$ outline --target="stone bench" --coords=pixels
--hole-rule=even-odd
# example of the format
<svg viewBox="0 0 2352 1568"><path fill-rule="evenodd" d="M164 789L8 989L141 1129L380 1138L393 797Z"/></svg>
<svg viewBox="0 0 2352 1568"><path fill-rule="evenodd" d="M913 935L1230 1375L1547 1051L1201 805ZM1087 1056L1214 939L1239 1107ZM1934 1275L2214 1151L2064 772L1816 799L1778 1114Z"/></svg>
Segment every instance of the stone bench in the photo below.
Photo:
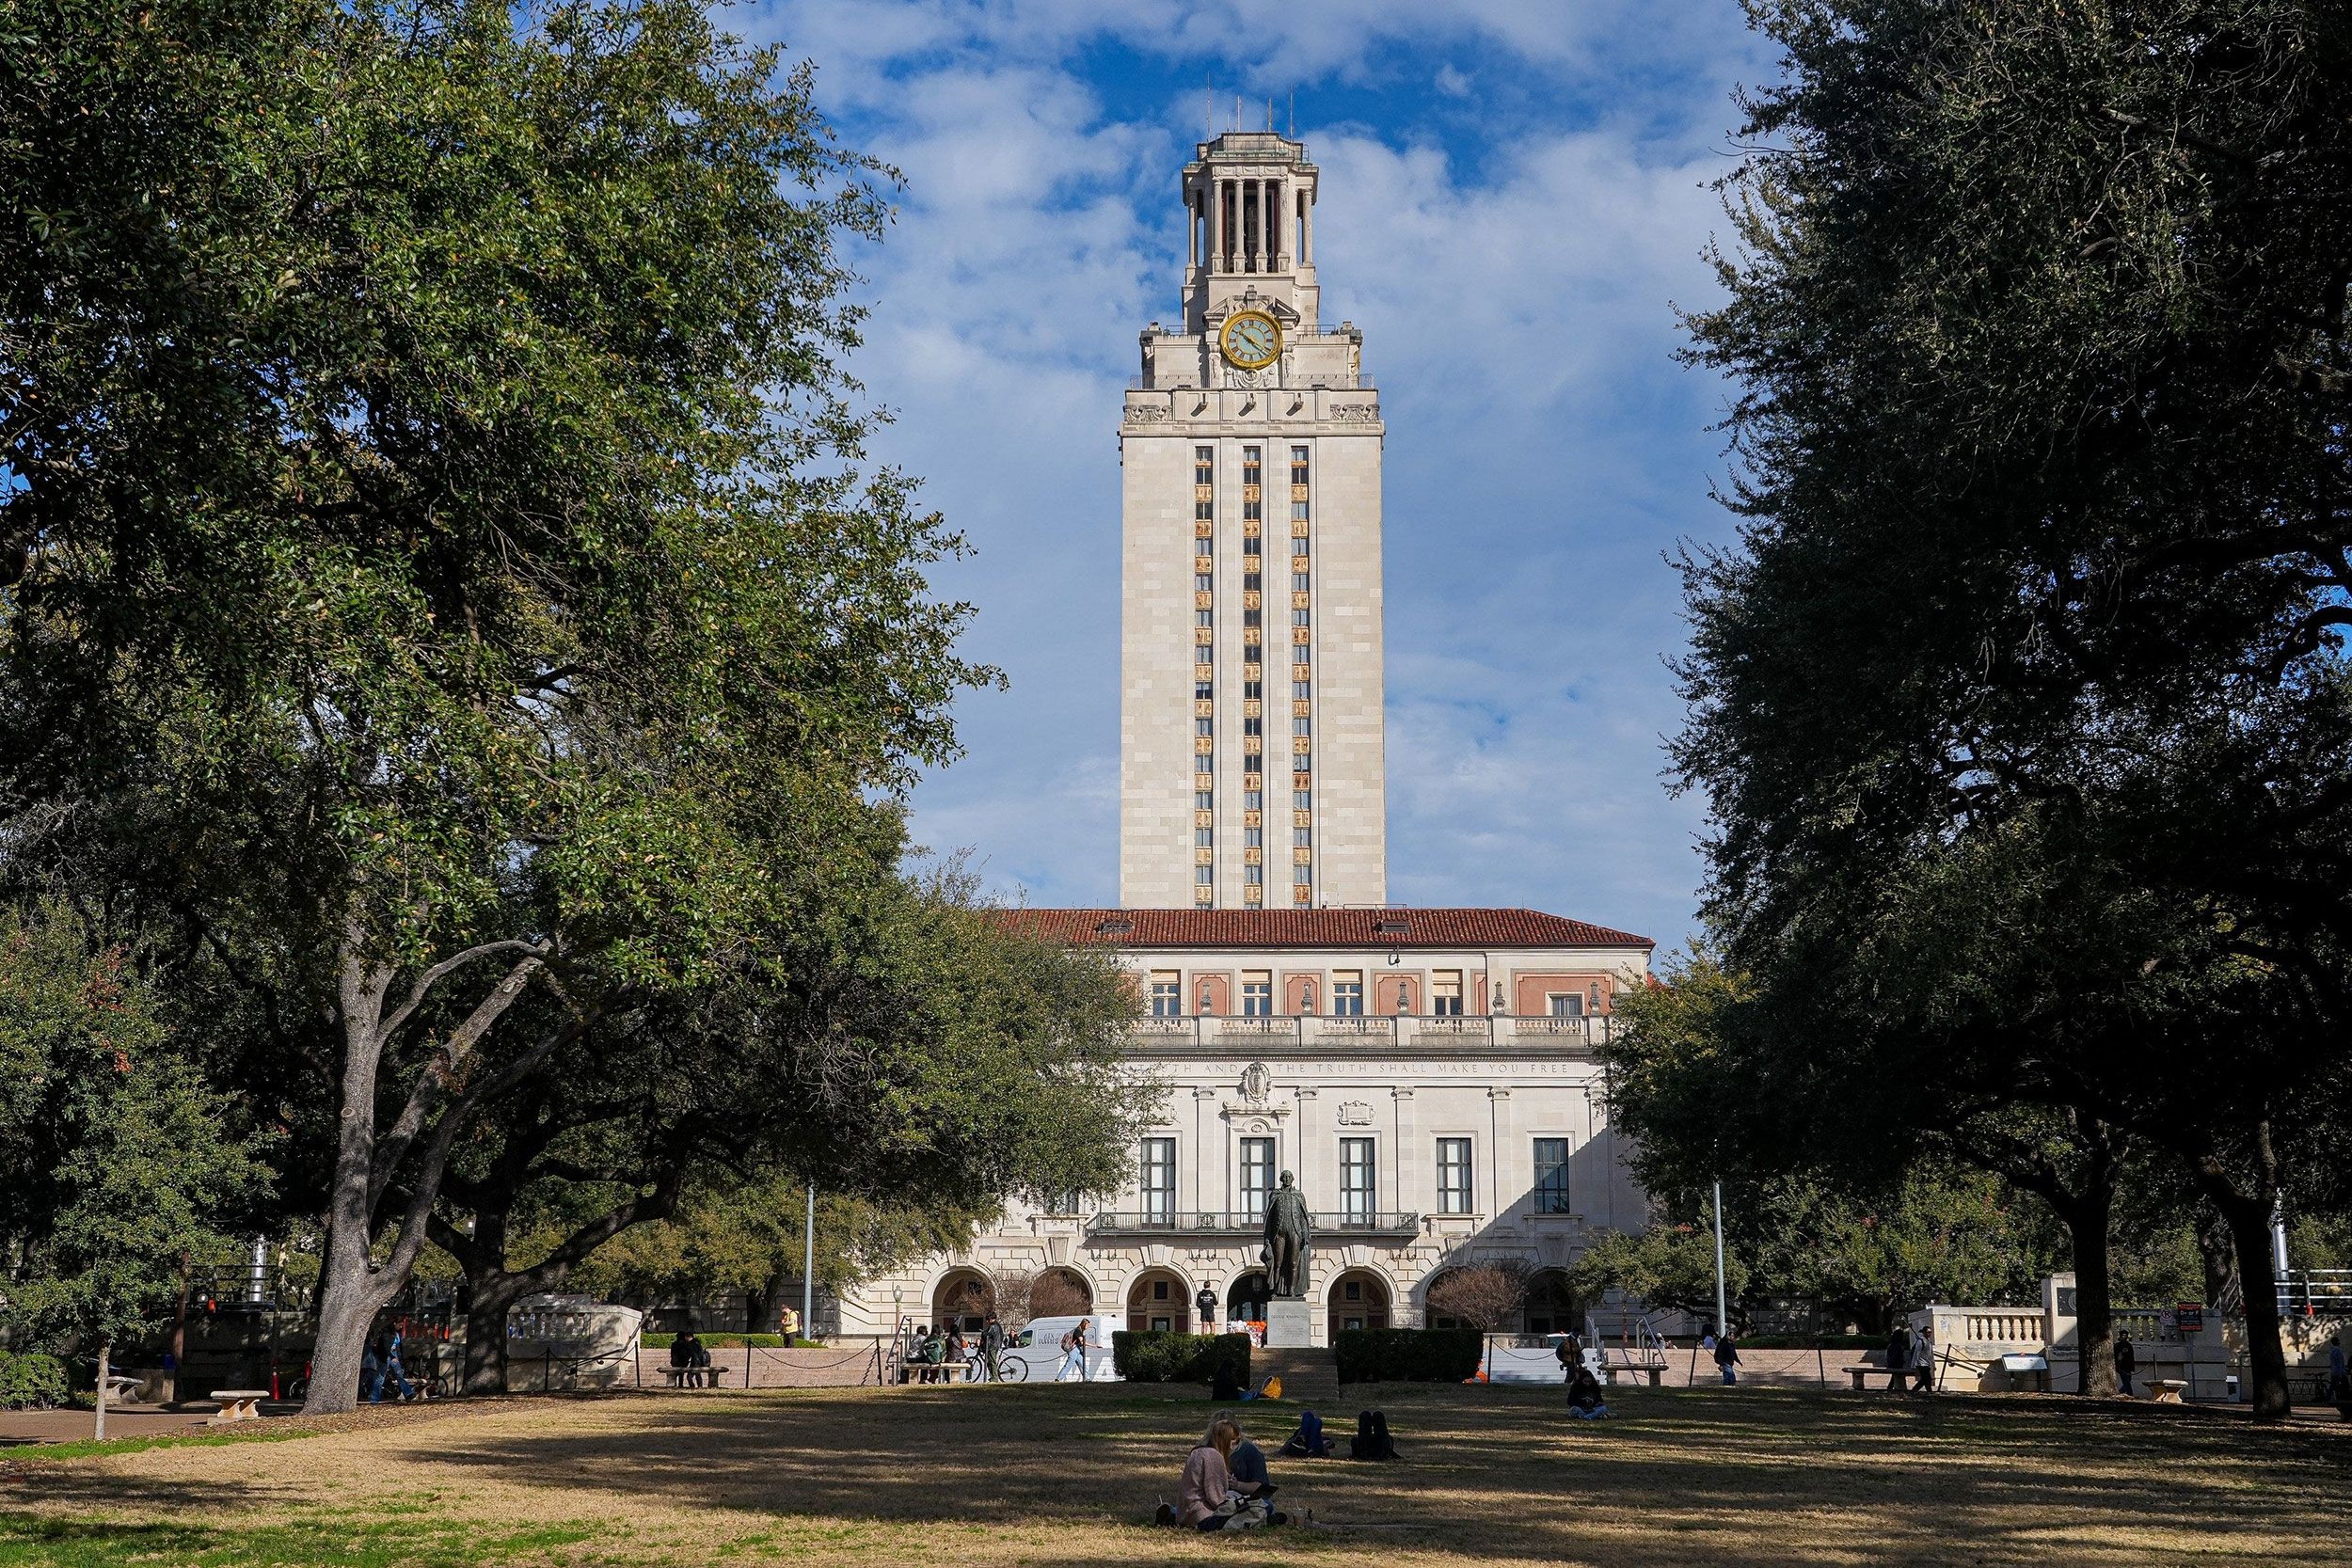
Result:
<svg viewBox="0 0 2352 1568"><path fill-rule="evenodd" d="M211 1391L209 1398L220 1403L221 1409L207 1419L207 1424L215 1425L260 1418L259 1403L272 1395L265 1389L243 1390L215 1389Z"/></svg>
<svg viewBox="0 0 2352 1568"><path fill-rule="evenodd" d="M1845 1366L1841 1370L1851 1377L1853 1391L1867 1391L1866 1379L1872 1377L1886 1377L1893 1375L1894 1370L1884 1366L1864 1364ZM1906 1370L1902 1374L1905 1384L1910 1380L1910 1372Z"/></svg>
<svg viewBox="0 0 2352 1568"><path fill-rule="evenodd" d="M2149 1399L2154 1402L2182 1403L2188 1386L2186 1380L2171 1379L2148 1379L2147 1383L2150 1390Z"/></svg>
<svg viewBox="0 0 2352 1568"><path fill-rule="evenodd" d="M108 1400L110 1404L118 1404L128 1402L141 1388L143 1381L140 1377L121 1374L110 1374L106 1380L108 1386Z"/></svg>
<svg viewBox="0 0 2352 1568"><path fill-rule="evenodd" d="M667 1380L667 1386L671 1388L718 1386L716 1367L688 1367L667 1366L660 1369Z"/></svg>
<svg viewBox="0 0 2352 1568"><path fill-rule="evenodd" d="M1657 1364L1614 1365L1606 1369L1610 1385L1614 1386L1639 1376L1645 1377L1649 1387L1659 1387L1664 1368Z"/></svg>

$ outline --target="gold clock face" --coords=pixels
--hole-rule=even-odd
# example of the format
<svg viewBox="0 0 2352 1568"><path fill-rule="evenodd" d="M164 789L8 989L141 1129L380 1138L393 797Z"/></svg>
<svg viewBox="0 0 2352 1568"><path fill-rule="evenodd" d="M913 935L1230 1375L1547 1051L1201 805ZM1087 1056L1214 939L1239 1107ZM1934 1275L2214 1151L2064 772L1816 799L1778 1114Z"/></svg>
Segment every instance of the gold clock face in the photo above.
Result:
<svg viewBox="0 0 2352 1568"><path fill-rule="evenodd" d="M1281 347L1280 328L1275 319L1263 310L1237 311L1224 323L1219 337L1221 353L1231 363L1241 369L1255 371L1271 364L1279 357Z"/></svg>

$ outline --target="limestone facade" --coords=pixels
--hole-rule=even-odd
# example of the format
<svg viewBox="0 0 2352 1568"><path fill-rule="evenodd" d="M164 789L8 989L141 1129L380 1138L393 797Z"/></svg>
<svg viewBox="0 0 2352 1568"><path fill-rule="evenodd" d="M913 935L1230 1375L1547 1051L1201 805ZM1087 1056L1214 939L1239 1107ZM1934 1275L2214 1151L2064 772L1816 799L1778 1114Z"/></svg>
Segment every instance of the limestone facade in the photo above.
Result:
<svg viewBox="0 0 2352 1568"><path fill-rule="evenodd" d="M1140 372L1122 407L1121 814L1120 901L1132 907L1272 908L1377 904L1386 900L1381 521L1382 424L1376 388L1362 374L1362 333L1350 322L1324 328L1311 249L1317 173L1297 141L1249 132L1201 144L1182 182L1191 237L1178 322L1140 334ZM1243 314L1264 317L1271 359L1254 367L1231 353L1222 334Z"/></svg>
<svg viewBox="0 0 2352 1568"><path fill-rule="evenodd" d="M1646 981L1651 944L1644 938L1526 911L1389 909L1378 911L1029 910L1011 916L1071 941L1115 944L1150 1008L1129 1037L1133 1070L1161 1087L1157 1113L1134 1148L1130 1180L1119 1192L1019 1204L969 1248L867 1283L840 1303L845 1332L883 1334L899 1316L933 1323L957 1307L962 1284L1059 1270L1115 1327L1195 1329L1192 1300L1204 1284L1216 1290L1223 1318L1263 1295L1258 1269L1263 1194L1292 1169L1316 1218L1308 1292L1316 1344L1344 1326L1416 1326L1429 1320L1428 1289L1449 1268L1505 1258L1536 1271L1536 1286L1516 1326L1535 1333L1581 1322L1558 1275L1600 1230L1640 1227L1646 1207L1607 1118L1594 1050L1610 1029L1613 997Z"/></svg>

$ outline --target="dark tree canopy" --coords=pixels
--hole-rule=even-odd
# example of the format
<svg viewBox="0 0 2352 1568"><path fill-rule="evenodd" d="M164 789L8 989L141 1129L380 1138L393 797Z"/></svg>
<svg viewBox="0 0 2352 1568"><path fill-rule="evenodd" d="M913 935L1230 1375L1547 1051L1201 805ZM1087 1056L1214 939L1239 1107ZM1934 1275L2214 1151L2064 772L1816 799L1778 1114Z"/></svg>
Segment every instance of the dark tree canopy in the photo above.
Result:
<svg viewBox="0 0 2352 1568"><path fill-rule="evenodd" d="M1988 0L1756 0L1751 13L1786 49L1786 82L1750 97L1741 166L1726 184L1737 239L1720 261L1727 303L1692 317L1692 359L1732 374L1740 546L1684 562L1693 636L1677 769L1715 810L1708 910L1730 964L1856 1069L1899 1085L1930 1069L1915 1121L1978 1096L2127 1130L2193 1168L2249 1259L2277 1185L2296 1186L2339 1093L2352 996L2352 687L2342 633L2352 621L2352 482L2344 435L2352 413L2352 34L2339 7L2279 0L2153 0L2097 7L2019 7ZM2256 1333L2257 1387L2265 1410L2284 1409L2282 1370ZM2267 1258L2247 1272L2249 1311L2267 1312Z"/></svg>

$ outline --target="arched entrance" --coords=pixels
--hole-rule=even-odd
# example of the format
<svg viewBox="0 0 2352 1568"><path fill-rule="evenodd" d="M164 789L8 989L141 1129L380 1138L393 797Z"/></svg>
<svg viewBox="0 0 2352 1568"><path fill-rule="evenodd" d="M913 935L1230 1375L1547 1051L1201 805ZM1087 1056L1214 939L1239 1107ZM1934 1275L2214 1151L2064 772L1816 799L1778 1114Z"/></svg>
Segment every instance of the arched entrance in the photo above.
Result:
<svg viewBox="0 0 2352 1568"><path fill-rule="evenodd" d="M1094 1309L1093 1292L1086 1279L1075 1271L1056 1265L1042 1270L1032 1282L1030 1291L1029 1314L1033 1319L1088 1314Z"/></svg>
<svg viewBox="0 0 2352 1568"><path fill-rule="evenodd" d="M1138 1275L1129 1290L1127 1305L1128 1329L1134 1332L1155 1331L1190 1332L1192 1324L1191 1291L1184 1280L1170 1270L1156 1267Z"/></svg>
<svg viewBox="0 0 2352 1568"><path fill-rule="evenodd" d="M1369 1270L1352 1269L1340 1274L1330 1288L1327 1299L1327 1322L1332 1331L1387 1328L1390 1321L1390 1292L1385 1281Z"/></svg>
<svg viewBox="0 0 2352 1568"><path fill-rule="evenodd" d="M944 1326L955 1324L970 1332L979 1331L994 1306L993 1286L985 1274L974 1267L952 1269L937 1285L932 1299L931 1323Z"/></svg>
<svg viewBox="0 0 2352 1568"><path fill-rule="evenodd" d="M1229 1289L1226 1302L1228 1321L1235 1323L1264 1321L1270 1291L1268 1277L1262 1270L1252 1270L1236 1277Z"/></svg>
<svg viewBox="0 0 2352 1568"><path fill-rule="evenodd" d="M1537 1336L1554 1333L1581 1333L1584 1323L1583 1304L1572 1288L1565 1270L1545 1268L1530 1277L1522 1308L1525 1333Z"/></svg>

